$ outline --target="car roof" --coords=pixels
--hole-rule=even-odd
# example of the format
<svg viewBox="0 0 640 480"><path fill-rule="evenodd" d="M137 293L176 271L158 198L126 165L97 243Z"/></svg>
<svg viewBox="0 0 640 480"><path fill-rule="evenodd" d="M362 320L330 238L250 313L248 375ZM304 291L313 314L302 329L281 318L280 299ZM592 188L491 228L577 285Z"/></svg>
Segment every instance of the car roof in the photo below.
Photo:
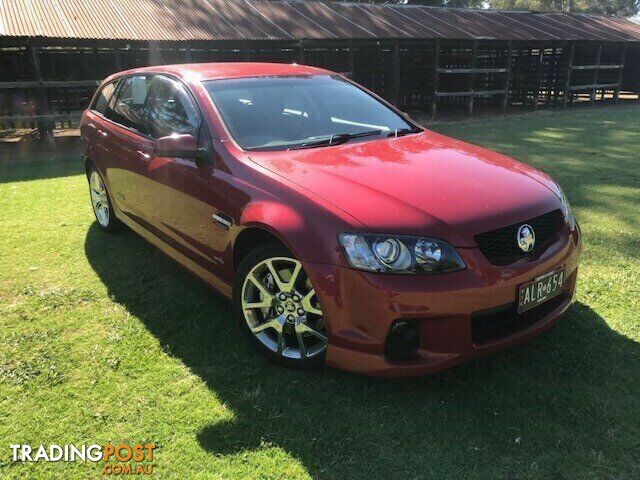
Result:
<svg viewBox="0 0 640 480"><path fill-rule="evenodd" d="M159 74L161 73L170 74L189 82L196 81L264 76L314 75L323 74L333 74L328 70L309 66L294 64L247 62L221 62L217 63L199 63L166 65L138 68L119 72L109 77L107 81L125 75L151 73Z"/></svg>

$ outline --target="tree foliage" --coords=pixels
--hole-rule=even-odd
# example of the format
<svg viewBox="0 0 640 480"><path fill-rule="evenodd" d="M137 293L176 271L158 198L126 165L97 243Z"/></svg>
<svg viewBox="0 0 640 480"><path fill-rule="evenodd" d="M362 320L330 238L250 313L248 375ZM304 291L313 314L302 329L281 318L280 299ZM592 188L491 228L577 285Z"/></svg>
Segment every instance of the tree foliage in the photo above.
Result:
<svg viewBox="0 0 640 480"><path fill-rule="evenodd" d="M377 0L360 0L366 3L392 3L424 5L444 7L473 8L487 8L501 10L522 10L552 12L580 12L631 17L637 15L640 10L640 0L397 0L393 1Z"/></svg>
<svg viewBox="0 0 640 480"><path fill-rule="evenodd" d="M610 15L631 16L636 15L640 8L640 2L637 0L490 0L489 4L491 8L500 9L520 9L538 11L569 12L584 12Z"/></svg>

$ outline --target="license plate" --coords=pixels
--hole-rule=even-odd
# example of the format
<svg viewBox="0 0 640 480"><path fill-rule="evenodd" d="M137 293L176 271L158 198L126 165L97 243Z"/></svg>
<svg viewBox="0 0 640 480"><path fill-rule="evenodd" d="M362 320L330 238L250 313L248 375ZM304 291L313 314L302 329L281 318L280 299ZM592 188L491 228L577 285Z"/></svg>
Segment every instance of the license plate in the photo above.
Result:
<svg viewBox="0 0 640 480"><path fill-rule="evenodd" d="M564 275L563 269L558 269L540 276L532 281L520 286L519 290L518 313L521 313L534 307L548 300L561 293L563 285Z"/></svg>

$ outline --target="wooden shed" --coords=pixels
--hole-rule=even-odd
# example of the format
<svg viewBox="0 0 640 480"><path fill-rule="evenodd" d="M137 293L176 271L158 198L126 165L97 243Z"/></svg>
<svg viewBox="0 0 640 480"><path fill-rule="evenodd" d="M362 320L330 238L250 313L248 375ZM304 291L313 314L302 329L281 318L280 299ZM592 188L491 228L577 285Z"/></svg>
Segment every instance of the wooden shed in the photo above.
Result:
<svg viewBox="0 0 640 480"><path fill-rule="evenodd" d="M434 116L440 112L459 110L470 113L479 108L500 113L512 108L535 108L554 105L566 106L577 99L595 102L605 98L615 103L622 92L636 96L640 91L640 26L626 19L579 14L449 9L431 7L283 0L0 0L0 128L38 127L42 133L50 132L53 126L74 126L101 79L115 71L151 64L226 61L264 61L305 63L342 72L405 109L430 111Z"/></svg>

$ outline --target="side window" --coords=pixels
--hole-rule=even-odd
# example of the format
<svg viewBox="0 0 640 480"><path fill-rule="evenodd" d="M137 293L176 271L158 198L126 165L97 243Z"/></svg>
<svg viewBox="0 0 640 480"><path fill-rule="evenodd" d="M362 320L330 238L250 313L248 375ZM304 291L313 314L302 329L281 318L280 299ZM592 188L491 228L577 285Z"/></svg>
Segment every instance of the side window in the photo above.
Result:
<svg viewBox="0 0 640 480"><path fill-rule="evenodd" d="M107 117L118 123L142 133L146 133L145 110L145 103L149 87L150 79L148 76L132 76L124 79L115 99L111 101L107 113Z"/></svg>
<svg viewBox="0 0 640 480"><path fill-rule="evenodd" d="M152 82L147 105L149 134L155 138L166 136L176 133L181 134L190 134L197 138L200 121L197 107L180 82L161 76L156 76Z"/></svg>
<svg viewBox="0 0 640 480"><path fill-rule="evenodd" d="M98 112L105 115L107 108L108 104L115 90L118 81L113 81L104 85L96 97L90 109Z"/></svg>

